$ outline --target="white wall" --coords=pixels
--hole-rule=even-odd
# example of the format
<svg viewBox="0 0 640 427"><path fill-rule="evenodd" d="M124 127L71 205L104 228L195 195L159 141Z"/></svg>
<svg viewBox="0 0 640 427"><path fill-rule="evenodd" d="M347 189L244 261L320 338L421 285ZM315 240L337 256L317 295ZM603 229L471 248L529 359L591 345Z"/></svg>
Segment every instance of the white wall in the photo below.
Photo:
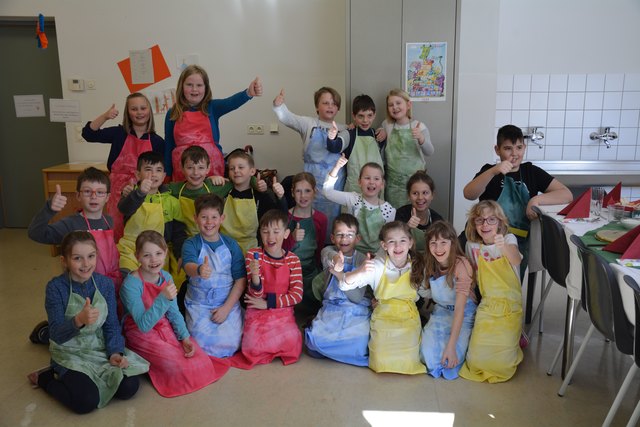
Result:
<svg viewBox="0 0 640 427"><path fill-rule="evenodd" d="M215 1L195 0L182 2L163 0L115 0L100 2L73 0L57 2L39 0L3 0L0 4L0 16L35 16L39 13L55 18L59 47L60 63L64 98L80 100L83 121L92 120L115 102L123 114L124 99L129 92L115 63L129 56L129 50L144 49L158 43L173 74L170 78L151 86L149 90L175 88L179 74L176 65L176 54L200 54L200 64L208 71L212 84L214 97L226 97L246 87L255 76L262 77L265 94L221 119L221 142L225 152L249 144L254 145L257 167L277 167L282 176L301 170L302 166L300 136L280 125L280 135L247 136L246 128L247 123L262 123L267 125L277 120L271 108L273 99L283 86L286 91L286 103L297 114L314 115L313 92L323 85L333 86L343 95L345 91L346 6L344 0L222 0ZM76 142L75 129L78 123L67 126L69 161L106 161L109 146ZM70 93L65 80L73 78L95 79L97 90ZM159 115L155 117L158 134L164 135L164 117Z"/></svg>

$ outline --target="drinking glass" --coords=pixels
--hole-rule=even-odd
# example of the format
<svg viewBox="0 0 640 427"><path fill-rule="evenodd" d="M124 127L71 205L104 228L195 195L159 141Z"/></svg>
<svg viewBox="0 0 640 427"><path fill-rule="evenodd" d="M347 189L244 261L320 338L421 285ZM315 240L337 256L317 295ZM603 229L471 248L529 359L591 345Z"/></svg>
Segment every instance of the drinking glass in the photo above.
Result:
<svg viewBox="0 0 640 427"><path fill-rule="evenodd" d="M605 193L604 187L592 187L591 196L591 200L590 211L593 216L600 216L602 208L603 201Z"/></svg>

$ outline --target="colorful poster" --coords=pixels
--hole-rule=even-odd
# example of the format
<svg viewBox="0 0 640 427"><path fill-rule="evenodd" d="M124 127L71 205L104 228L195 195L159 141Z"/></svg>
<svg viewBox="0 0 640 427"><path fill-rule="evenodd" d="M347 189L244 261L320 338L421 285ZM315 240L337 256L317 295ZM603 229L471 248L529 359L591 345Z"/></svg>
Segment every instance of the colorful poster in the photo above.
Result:
<svg viewBox="0 0 640 427"><path fill-rule="evenodd" d="M446 101L446 82L447 42L422 42L420 43L406 43L406 68L405 89L413 101Z"/></svg>
<svg viewBox="0 0 640 427"><path fill-rule="evenodd" d="M158 45L155 45L150 48L152 63L153 81L149 83L135 83L132 74L132 65L131 60L129 57L117 63L123 77L130 93L137 92L149 86L165 79L171 76L170 70ZM150 72L147 64L147 72Z"/></svg>

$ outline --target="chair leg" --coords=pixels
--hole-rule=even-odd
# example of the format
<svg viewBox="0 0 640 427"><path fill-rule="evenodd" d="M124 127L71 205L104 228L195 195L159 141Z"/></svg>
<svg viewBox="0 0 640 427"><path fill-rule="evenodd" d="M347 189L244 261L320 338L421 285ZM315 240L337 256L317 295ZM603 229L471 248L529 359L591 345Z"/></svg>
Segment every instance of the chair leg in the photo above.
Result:
<svg viewBox="0 0 640 427"><path fill-rule="evenodd" d="M540 300L541 302L540 307L539 322L539 326L538 330L539 334L543 334L543 320L544 304L541 303L546 300L546 296L545 293L546 289L541 286L540 289ZM543 281L540 283L544 283L545 275L547 275L543 273ZM550 283L549 286L550 288Z"/></svg>
<svg viewBox="0 0 640 427"><path fill-rule="evenodd" d="M527 294L525 306L525 324L531 324L531 318L533 303L537 275L536 272L528 273L527 284ZM544 284L544 278L542 282Z"/></svg>
<svg viewBox="0 0 640 427"><path fill-rule="evenodd" d="M567 295L567 308L565 317L564 346L562 360L561 377L564 379L570 367L573 360L573 346L575 331L575 320L580 307L580 301L574 299Z"/></svg>
<svg viewBox="0 0 640 427"><path fill-rule="evenodd" d="M553 374L553 370L554 370L561 355L563 350L564 344L565 343L561 342L558 347L553 360L548 370L547 371L547 375L550 376Z"/></svg>
<svg viewBox="0 0 640 427"><path fill-rule="evenodd" d="M584 338L582 343L577 353L575 358L572 363L558 392L559 396L563 397L569 384L576 369L579 361L583 354L592 335L595 330L595 328L592 324Z"/></svg>
<svg viewBox="0 0 640 427"><path fill-rule="evenodd" d="M640 418L640 401L639 401L634 410L634 411L631 416L627 425L627 427L633 427L637 426L637 424Z"/></svg>
<svg viewBox="0 0 640 427"><path fill-rule="evenodd" d="M545 287L543 281L541 285L543 291L541 297L540 301L537 308L530 321L531 325L527 331L531 336L531 330L535 321L538 316L541 316L544 306L545 301L550 291L553 284L553 279L550 278ZM544 278L544 273L543 276Z"/></svg>
<svg viewBox="0 0 640 427"><path fill-rule="evenodd" d="M619 391L616 396L608 413L603 423L603 427L608 427L610 426L621 403L630 385L633 380L638 369L638 366L634 363L633 363L627 374Z"/></svg>

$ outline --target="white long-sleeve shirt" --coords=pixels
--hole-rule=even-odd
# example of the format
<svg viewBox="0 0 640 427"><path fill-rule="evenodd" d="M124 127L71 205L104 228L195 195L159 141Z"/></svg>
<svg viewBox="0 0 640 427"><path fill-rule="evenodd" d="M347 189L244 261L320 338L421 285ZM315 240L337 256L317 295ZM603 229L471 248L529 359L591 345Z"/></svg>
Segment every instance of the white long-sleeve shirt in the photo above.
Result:
<svg viewBox="0 0 640 427"><path fill-rule="evenodd" d="M386 257L377 256L373 261L374 263L374 270L370 272L362 271L355 274L349 279L349 283L346 282L344 276L339 283L339 286L341 290L345 291L369 285L373 290L375 296L376 290L380 283L384 272L388 280L394 282L398 280L401 275L411 270L412 265L410 259L408 259L405 265L399 268L394 265L393 262ZM421 286L422 288L424 285L424 280ZM418 298L418 294L416 294L416 301Z"/></svg>
<svg viewBox="0 0 640 427"><path fill-rule="evenodd" d="M338 178L328 174L323 185L323 193L327 199L342 206L346 206L349 212L350 213L357 218L361 209L376 210L374 209L380 208L384 219L386 223L394 221L396 212L396 209L386 201L379 205L367 202L362 195L356 192L346 192L333 189Z"/></svg>

